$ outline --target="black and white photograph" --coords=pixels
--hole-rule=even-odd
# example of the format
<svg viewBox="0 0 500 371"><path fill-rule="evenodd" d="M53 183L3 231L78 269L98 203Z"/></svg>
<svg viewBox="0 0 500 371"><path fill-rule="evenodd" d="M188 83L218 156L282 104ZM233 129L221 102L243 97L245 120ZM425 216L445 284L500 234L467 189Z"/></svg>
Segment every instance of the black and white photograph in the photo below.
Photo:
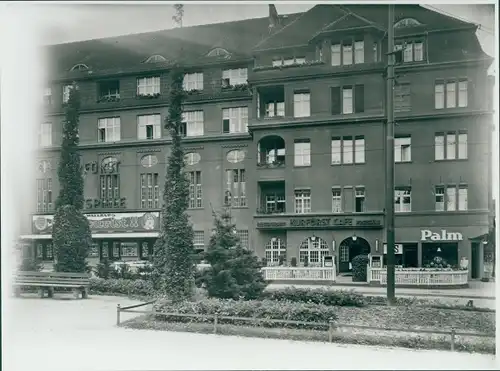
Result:
<svg viewBox="0 0 500 371"><path fill-rule="evenodd" d="M499 192L498 53L498 1L441 2L317 1L188 1L0 2L1 228L2 276L2 366L6 371L219 370L356 370L499 369L496 316Z"/></svg>

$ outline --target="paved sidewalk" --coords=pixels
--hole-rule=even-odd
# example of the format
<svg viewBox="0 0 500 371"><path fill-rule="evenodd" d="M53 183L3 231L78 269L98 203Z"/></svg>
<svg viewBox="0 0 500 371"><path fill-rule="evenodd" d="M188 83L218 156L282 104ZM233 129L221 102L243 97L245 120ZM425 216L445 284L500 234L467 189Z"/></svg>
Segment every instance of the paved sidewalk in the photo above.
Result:
<svg viewBox="0 0 500 371"><path fill-rule="evenodd" d="M469 288L455 289L429 289L396 288L396 295L403 296L430 297L441 298L474 299L495 300L495 283L489 283L472 281ZM360 286L346 285L347 286L337 285L311 285L289 284L270 284L267 289L278 289L291 286L307 288L324 288L332 290L353 290L361 294L378 296L379 295L386 295L387 287Z"/></svg>

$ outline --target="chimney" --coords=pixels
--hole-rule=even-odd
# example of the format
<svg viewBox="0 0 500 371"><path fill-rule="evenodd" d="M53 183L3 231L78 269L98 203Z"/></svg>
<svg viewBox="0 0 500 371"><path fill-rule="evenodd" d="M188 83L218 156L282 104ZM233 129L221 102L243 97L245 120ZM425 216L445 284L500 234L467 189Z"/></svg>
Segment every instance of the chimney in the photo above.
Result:
<svg viewBox="0 0 500 371"><path fill-rule="evenodd" d="M270 32L271 32L276 29L279 25L280 21L276 8L274 4L269 4L269 28Z"/></svg>

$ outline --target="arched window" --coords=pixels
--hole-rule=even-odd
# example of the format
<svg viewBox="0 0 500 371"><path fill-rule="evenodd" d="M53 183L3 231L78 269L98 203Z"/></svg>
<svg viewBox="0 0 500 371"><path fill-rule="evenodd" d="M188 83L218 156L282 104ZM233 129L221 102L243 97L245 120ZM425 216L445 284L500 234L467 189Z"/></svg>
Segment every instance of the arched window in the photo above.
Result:
<svg viewBox="0 0 500 371"><path fill-rule="evenodd" d="M218 47L213 49L206 55L209 57L230 57L230 53L226 50L222 48Z"/></svg>
<svg viewBox="0 0 500 371"><path fill-rule="evenodd" d="M267 266L275 266L279 265L280 261L280 255L285 262L286 260L286 246L284 242L281 238L277 237L273 237L267 242L265 251L266 253Z"/></svg>
<svg viewBox="0 0 500 371"><path fill-rule="evenodd" d="M144 63L153 63L166 62L167 60L166 58L161 55L153 55L149 57Z"/></svg>
<svg viewBox="0 0 500 371"><path fill-rule="evenodd" d="M308 266L321 266L323 261L323 257L329 255L330 253L328 245L326 241L319 237L313 236L305 239L300 245L299 250L300 263L304 265L307 263Z"/></svg>
<svg viewBox="0 0 500 371"><path fill-rule="evenodd" d="M77 64L71 68L71 71L84 71L89 69L89 67L87 65L83 64Z"/></svg>
<svg viewBox="0 0 500 371"><path fill-rule="evenodd" d="M191 152L186 154L185 153L184 159L185 163L190 166L194 165L200 162L201 158L201 156L199 153L195 152Z"/></svg>
<svg viewBox="0 0 500 371"><path fill-rule="evenodd" d="M285 143L284 139L279 136L275 135L271 135L263 138L258 142L258 166L284 166L285 162Z"/></svg>
<svg viewBox="0 0 500 371"><path fill-rule="evenodd" d="M411 27L418 26L422 24L414 18L405 18L400 20L394 24L394 28L398 28Z"/></svg>

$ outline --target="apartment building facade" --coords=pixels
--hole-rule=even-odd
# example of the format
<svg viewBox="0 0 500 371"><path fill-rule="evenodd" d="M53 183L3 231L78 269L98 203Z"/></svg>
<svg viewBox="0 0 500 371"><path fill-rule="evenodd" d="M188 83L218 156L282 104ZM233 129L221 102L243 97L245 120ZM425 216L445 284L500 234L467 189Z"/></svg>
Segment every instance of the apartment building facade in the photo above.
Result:
<svg viewBox="0 0 500 371"><path fill-rule="evenodd" d="M72 81L76 81L81 92L80 139L85 178L86 212L90 222L94 241L90 259L94 263L105 257L117 260L144 260L151 256L153 243L158 235L164 176L170 141L163 124L167 112L168 72L176 62L185 67L184 147L190 187L190 215L195 233L195 245L200 251L207 247L213 227L212 210L228 206L242 243L272 265L295 258L300 265L321 265L323 256L334 255L339 272L348 272L354 256L368 252L376 264L384 265L386 252L384 224L385 186L385 70L387 50L387 5L318 5L306 12L278 17L270 10L270 17L53 46L49 51L52 61L51 81L45 93L47 112L40 129L40 149L37 160L36 204L24 237L35 255L49 263L53 258L51 234L54 201L58 193L57 170L64 107ZM402 50L400 63L396 69L395 97L396 137L395 189L397 264L410 267L426 266L438 254L452 266L468 260L471 278L482 277L482 236L488 232L491 201L491 141L492 115L487 93L487 71L492 59L484 54L475 35L475 26L414 5L396 6L395 47Z"/></svg>

